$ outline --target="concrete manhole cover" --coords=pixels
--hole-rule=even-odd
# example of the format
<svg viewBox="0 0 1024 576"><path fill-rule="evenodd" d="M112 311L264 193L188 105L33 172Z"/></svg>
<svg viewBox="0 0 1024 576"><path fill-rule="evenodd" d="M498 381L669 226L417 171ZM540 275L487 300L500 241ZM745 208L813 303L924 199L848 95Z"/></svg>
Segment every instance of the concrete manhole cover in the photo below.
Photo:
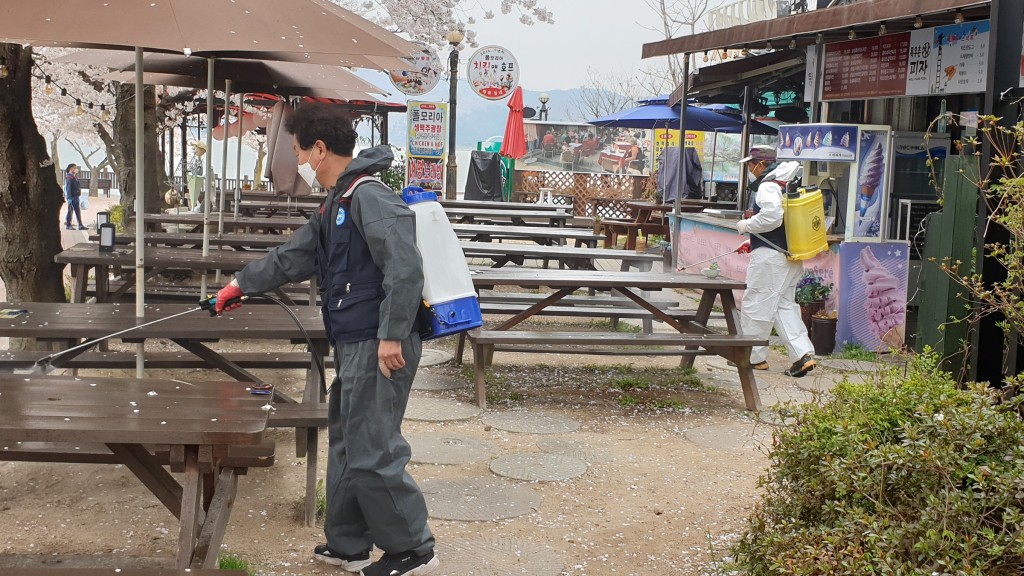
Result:
<svg viewBox="0 0 1024 576"><path fill-rule="evenodd" d="M484 539L464 540L445 540L438 544L438 553L443 556L439 576L556 576L562 572L564 563L558 552L550 547L527 540L508 537L497 537Z"/></svg>
<svg viewBox="0 0 1024 576"><path fill-rule="evenodd" d="M584 474L587 469L587 463L571 456L566 456L559 454L537 453L513 454L502 456L490 462L491 471L501 476L526 481L563 481L578 477Z"/></svg>
<svg viewBox="0 0 1024 576"><path fill-rule="evenodd" d="M529 486L513 483L500 478L490 476L447 480L425 480L419 483L425 498L430 517L447 520L474 521L491 521L516 517L533 512L541 505L542 497Z"/></svg>
<svg viewBox="0 0 1024 576"><path fill-rule="evenodd" d="M439 365L447 362L453 359L453 354L439 350L423 348L419 365L421 368Z"/></svg>
<svg viewBox="0 0 1024 576"><path fill-rule="evenodd" d="M756 428L750 424L737 423L733 424L725 423L686 430L686 438L698 446L714 450L738 452L753 452L758 450L760 446L771 443L771 433L768 427L760 427Z"/></svg>
<svg viewBox="0 0 1024 576"><path fill-rule="evenodd" d="M607 462L612 459L608 451L602 448L595 448L584 443L572 440L551 437L553 438L543 438L536 443L538 448L544 452L569 456L576 458L590 464Z"/></svg>
<svg viewBox="0 0 1024 576"><path fill-rule="evenodd" d="M494 446L487 442L468 437L437 433L422 433L407 435L407 439L412 447L412 461L419 463L449 465L466 464L485 460L496 454L497 450Z"/></svg>
<svg viewBox="0 0 1024 576"><path fill-rule="evenodd" d="M479 414L482 410L474 405L446 399L410 397L405 416L407 420L427 421L445 421L469 419Z"/></svg>
<svg viewBox="0 0 1024 576"><path fill-rule="evenodd" d="M428 370L418 370L412 386L412 390L423 390L436 391L457 389L470 386L465 380L441 374L434 373Z"/></svg>
<svg viewBox="0 0 1024 576"><path fill-rule="evenodd" d="M556 416L545 415L526 411L490 413L482 417L485 423L497 429L513 432L541 434L550 434L572 432L580 428L580 424L573 420Z"/></svg>

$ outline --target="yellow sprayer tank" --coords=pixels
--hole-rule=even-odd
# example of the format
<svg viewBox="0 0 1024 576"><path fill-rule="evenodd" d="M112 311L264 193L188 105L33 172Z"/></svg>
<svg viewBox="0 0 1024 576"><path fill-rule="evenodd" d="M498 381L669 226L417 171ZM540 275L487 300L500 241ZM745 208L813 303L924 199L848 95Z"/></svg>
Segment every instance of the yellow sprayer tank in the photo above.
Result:
<svg viewBox="0 0 1024 576"><path fill-rule="evenodd" d="M816 188L800 188L795 192L783 194L784 223L789 253L788 259L796 261L808 260L828 250L826 227L823 198L821 191Z"/></svg>

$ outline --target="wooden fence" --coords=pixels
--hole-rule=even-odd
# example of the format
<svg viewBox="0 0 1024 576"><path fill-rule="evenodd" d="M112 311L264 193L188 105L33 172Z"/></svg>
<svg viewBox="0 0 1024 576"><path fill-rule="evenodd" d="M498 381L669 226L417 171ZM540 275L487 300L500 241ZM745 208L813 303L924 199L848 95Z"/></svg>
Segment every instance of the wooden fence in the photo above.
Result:
<svg viewBox="0 0 1024 576"><path fill-rule="evenodd" d="M551 188L556 203L573 204L575 216L600 216L604 218L624 218L628 213L625 207L626 202L648 196L657 188L654 177L623 174L516 170L513 179L514 200L525 202L536 202L540 188ZM597 197L605 200L599 203L590 202Z"/></svg>

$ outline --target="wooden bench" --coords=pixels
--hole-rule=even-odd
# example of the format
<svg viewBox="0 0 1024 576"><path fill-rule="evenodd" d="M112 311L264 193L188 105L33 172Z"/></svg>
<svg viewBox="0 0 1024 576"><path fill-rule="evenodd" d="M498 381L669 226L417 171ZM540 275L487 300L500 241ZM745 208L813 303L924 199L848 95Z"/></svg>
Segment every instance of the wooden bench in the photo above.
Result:
<svg viewBox="0 0 1024 576"><path fill-rule="evenodd" d="M748 408L759 405L757 390L752 378L742 377L744 370L749 370L749 355L752 347L767 345L766 340L738 335L708 333L704 334L668 333L645 334L608 332L555 332L504 330L478 330L466 333L473 350L476 395L480 408L486 408L486 367L491 364L494 351L505 351L560 354L613 355L676 355L691 358L698 355L720 355L736 363L741 373L741 381ZM455 361L461 364L462 359L460 355ZM644 347L631 350L626 347Z"/></svg>
<svg viewBox="0 0 1024 576"><path fill-rule="evenodd" d="M24 442L19 444L0 447L0 457L4 461L39 462L53 462L57 457L61 462L87 464L117 464L121 462L105 444L34 443ZM238 468L237 475L245 474L247 468L264 467L272 466L275 461L275 442L271 440L263 440L260 444L230 446L228 454L220 460L220 466L227 468ZM170 455L167 446L153 446L148 449L160 464L169 465Z"/></svg>
<svg viewBox="0 0 1024 576"><path fill-rule="evenodd" d="M228 352L220 354L225 358L244 368L259 369L309 369L312 359L308 352ZM134 369L136 365L136 352L115 352L87 351L68 361L61 368L76 369ZM146 352L145 367L152 369L208 368L209 364L195 355L183 352ZM31 368L38 359L49 353L44 351L14 350L0 351L0 372ZM324 357L325 367L333 367L333 356Z"/></svg>

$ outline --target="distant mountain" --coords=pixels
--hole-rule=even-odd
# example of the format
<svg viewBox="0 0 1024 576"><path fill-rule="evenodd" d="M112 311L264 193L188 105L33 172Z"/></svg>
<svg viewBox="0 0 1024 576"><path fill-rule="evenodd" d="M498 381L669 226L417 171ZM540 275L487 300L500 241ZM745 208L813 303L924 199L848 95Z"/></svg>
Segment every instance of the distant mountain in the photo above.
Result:
<svg viewBox="0 0 1024 576"><path fill-rule="evenodd" d="M466 81L459 80L456 116L457 125L456 136L458 149L475 149L478 142L503 135L508 115L507 99L498 101L487 100L474 93ZM568 121L574 114L574 102L582 90L529 90L524 88L524 105L540 111L539 95L546 91L550 98L547 105L549 121ZM386 74L363 70L358 74L391 93L385 100L396 102L405 102L409 99L395 88ZM405 114L391 114L389 118L389 140L394 145L404 147L407 131L407 119ZM442 81L434 90L413 100L448 102L449 90L448 82Z"/></svg>

